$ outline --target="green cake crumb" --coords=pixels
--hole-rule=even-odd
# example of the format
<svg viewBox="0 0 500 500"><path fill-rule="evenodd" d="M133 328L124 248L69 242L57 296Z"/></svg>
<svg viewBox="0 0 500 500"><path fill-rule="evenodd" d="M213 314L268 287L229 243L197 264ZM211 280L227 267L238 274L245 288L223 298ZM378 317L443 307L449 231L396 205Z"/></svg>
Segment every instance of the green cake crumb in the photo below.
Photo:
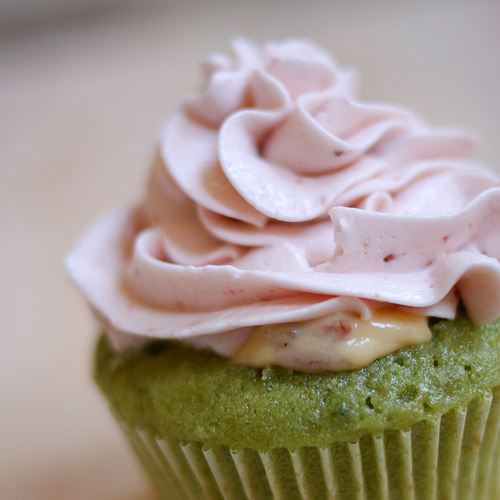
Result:
<svg viewBox="0 0 500 500"><path fill-rule="evenodd" d="M355 441L365 434L394 429L408 430L418 420L434 420L451 409L463 408L474 398L500 384L500 320L478 327L461 314L456 320L438 322L432 325L432 340L424 344L400 350L375 361L363 369L335 373L309 374L271 366L261 369L237 365L207 350L199 351L174 341L155 342L138 351L122 354L113 351L103 336L98 343L95 364L95 378L117 414L132 425L188 441L202 441L206 446L225 445L235 448L249 447L264 451L283 446L293 450L305 446L324 447L336 441Z"/></svg>

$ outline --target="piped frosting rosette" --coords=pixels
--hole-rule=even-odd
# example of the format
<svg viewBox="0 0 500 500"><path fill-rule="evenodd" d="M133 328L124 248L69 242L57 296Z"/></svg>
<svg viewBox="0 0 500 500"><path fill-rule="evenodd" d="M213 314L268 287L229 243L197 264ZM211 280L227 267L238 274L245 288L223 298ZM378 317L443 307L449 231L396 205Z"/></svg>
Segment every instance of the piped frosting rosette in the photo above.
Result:
<svg viewBox="0 0 500 500"><path fill-rule="evenodd" d="M461 130L432 129L412 113L399 107L359 102L356 97L356 78L352 71L339 68L329 55L308 41L294 40L259 47L245 40L235 40L233 58L217 55L205 61L206 90L181 104L161 133L159 154L152 171L145 200L140 206L114 213L90 229L67 261L73 279L85 294L104 327L120 348L133 338L202 338L216 350L227 352L249 328L259 325L307 320L346 310L368 318L373 303L387 303L410 308L420 314L453 319L460 299L473 320L482 324L500 316L500 181L496 175L468 159L475 142Z"/></svg>

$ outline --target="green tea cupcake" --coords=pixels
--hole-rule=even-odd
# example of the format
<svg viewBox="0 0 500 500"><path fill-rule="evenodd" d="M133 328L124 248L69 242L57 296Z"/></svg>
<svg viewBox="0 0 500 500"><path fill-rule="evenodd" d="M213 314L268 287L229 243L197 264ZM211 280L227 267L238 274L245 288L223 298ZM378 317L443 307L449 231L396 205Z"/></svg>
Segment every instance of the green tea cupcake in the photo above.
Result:
<svg viewBox="0 0 500 500"><path fill-rule="evenodd" d="M96 349L95 377L162 499L226 499L499 499L499 473L500 301L500 179L490 171L469 159L474 141L462 130L432 128L404 108L357 101L355 73L339 67L327 53L307 40L292 40L260 46L236 39L233 58L214 54L204 62L206 89L182 103L164 127L144 200L138 206L111 214L90 229L67 259L70 276L89 302L104 332Z"/></svg>

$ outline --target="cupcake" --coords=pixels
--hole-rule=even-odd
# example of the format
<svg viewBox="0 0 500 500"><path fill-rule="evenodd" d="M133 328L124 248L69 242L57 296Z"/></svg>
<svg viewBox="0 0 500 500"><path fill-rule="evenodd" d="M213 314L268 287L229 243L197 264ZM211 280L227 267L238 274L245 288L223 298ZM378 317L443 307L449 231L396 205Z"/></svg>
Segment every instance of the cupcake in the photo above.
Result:
<svg viewBox="0 0 500 500"><path fill-rule="evenodd" d="M158 152L142 203L107 216L86 233L66 261L71 276L90 304L102 330L95 357L95 379L162 499L429 499L496 499L500 497L500 320L500 178L471 158L475 141L465 130L432 128L412 112L400 107L357 100L355 72L339 66L327 53L309 41L292 40L260 46L240 39L233 41L233 56L213 55L204 61L205 86L201 93L182 102L160 133Z"/></svg>

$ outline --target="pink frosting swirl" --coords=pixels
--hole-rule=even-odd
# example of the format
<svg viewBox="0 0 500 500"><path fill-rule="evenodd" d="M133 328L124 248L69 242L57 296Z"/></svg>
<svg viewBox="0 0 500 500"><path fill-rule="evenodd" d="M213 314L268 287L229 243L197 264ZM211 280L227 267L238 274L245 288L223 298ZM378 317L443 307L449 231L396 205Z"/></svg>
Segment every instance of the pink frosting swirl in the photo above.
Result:
<svg viewBox="0 0 500 500"><path fill-rule="evenodd" d="M500 182L497 176L468 159L475 142L461 130L432 129L412 113L399 107L359 102L356 98L355 73L341 68L322 50L308 41L294 40L259 47L245 40L235 40L233 58L217 55L205 61L206 89L182 103L161 133L159 155L152 172L145 201L138 207L115 213L91 228L67 260L72 278L85 294L105 328L117 339L119 333L162 338L187 338L211 335L215 344L221 337L216 334L264 324L304 320L344 310L355 311L367 317L372 301L408 306L421 313L452 319L460 298L472 319L482 324L500 316Z"/></svg>

